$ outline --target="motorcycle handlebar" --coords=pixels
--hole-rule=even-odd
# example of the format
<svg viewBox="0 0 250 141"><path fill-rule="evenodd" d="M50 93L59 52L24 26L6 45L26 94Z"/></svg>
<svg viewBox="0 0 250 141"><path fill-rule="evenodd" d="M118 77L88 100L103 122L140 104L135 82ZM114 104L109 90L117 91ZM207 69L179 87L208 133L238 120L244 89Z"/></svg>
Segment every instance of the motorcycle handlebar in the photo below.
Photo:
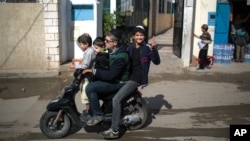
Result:
<svg viewBox="0 0 250 141"><path fill-rule="evenodd" d="M73 84L79 85L80 84L83 77L83 73L82 75L83 69L79 68L81 69L76 69L74 73L74 75L75 81L74 79Z"/></svg>
<svg viewBox="0 0 250 141"><path fill-rule="evenodd" d="M74 73L74 77L77 78L82 75L83 69L79 68L80 69L76 69Z"/></svg>

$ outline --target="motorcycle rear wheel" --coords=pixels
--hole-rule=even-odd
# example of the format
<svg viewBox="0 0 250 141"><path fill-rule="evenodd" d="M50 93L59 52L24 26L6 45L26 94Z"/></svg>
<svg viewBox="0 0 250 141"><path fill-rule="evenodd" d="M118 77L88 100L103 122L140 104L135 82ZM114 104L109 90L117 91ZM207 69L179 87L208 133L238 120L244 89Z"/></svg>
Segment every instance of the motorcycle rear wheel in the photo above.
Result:
<svg viewBox="0 0 250 141"><path fill-rule="evenodd" d="M69 118L66 114L63 114L62 120L57 124L59 126L55 127L53 126L53 122L54 122L57 116L57 112L46 111L42 116L40 119L40 128L43 134L47 136L49 138L55 139L65 137L67 135L71 128L71 122Z"/></svg>
<svg viewBox="0 0 250 141"><path fill-rule="evenodd" d="M141 122L137 124L133 125L131 125L129 126L129 130L137 130L143 127L145 124L148 118L148 112L147 108L146 103L144 100L142 103L136 103L134 106L135 110L136 109L133 113L134 115L138 115L141 119Z"/></svg>

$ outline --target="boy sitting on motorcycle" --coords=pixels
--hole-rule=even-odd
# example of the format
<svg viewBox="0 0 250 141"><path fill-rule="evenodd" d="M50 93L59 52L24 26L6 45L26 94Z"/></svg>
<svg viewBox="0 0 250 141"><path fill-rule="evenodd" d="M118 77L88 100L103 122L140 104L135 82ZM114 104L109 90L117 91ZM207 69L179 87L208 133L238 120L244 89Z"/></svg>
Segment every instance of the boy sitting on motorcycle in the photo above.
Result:
<svg viewBox="0 0 250 141"><path fill-rule="evenodd" d="M95 54L96 52L96 57L92 62L95 69L101 69L108 70L109 68L109 56L108 51L109 50L105 49L105 43L103 37L97 37L93 42L93 47ZM86 73L84 75L88 74L89 78L88 76L89 79L86 79L85 77L84 82L82 87L82 91L81 100L83 104L86 104L85 109L80 117L81 121L85 122L90 118L89 109L89 102L87 96L85 92L85 89L88 84L95 79L93 76L93 74L89 70L91 69L84 69L86 70L82 73Z"/></svg>

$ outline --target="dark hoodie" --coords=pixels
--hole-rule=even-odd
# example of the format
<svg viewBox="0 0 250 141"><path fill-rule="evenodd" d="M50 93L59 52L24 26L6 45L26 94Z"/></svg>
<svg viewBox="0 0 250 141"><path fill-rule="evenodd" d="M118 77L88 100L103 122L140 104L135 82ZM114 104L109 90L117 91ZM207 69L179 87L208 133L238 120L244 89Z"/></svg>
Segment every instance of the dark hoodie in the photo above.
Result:
<svg viewBox="0 0 250 141"><path fill-rule="evenodd" d="M150 45L145 43L143 43L140 47L140 58L142 70L142 79L141 83L142 87L147 86L148 82L148 76L150 65L151 60L154 64L159 65L160 63L160 57L157 49L152 49ZM129 55L132 56L133 48L135 48L135 45L133 44L128 47L128 49Z"/></svg>
<svg viewBox="0 0 250 141"><path fill-rule="evenodd" d="M110 69L109 70L97 69L94 72L95 77L96 77L101 80L105 81L114 82L124 82L128 80L129 76L130 63L128 54L125 46L118 46L120 47L116 48L114 52L110 53L109 60L110 61L109 65Z"/></svg>

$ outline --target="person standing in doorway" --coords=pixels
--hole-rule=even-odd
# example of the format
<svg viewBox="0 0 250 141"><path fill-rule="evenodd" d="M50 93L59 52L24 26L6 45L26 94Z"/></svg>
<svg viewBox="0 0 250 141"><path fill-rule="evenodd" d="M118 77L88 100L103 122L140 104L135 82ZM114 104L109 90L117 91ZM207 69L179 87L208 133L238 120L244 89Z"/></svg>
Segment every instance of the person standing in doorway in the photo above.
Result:
<svg viewBox="0 0 250 141"><path fill-rule="evenodd" d="M245 49L247 44L247 42L249 38L247 31L246 32L245 28L241 28L237 30L236 33L235 43L236 47L236 60L234 61L239 62L244 62Z"/></svg>
<svg viewBox="0 0 250 141"><path fill-rule="evenodd" d="M207 68L211 68L211 64L212 62L207 60L207 55L209 46L207 45L210 44L212 41L211 36L209 32L208 31L208 26L207 24L203 24L201 27L202 34L199 36L194 33L193 32L193 36L201 40L198 43L198 45L200 49L198 58L200 63L199 64L199 68L198 66L197 70L204 70L205 66L207 66Z"/></svg>

